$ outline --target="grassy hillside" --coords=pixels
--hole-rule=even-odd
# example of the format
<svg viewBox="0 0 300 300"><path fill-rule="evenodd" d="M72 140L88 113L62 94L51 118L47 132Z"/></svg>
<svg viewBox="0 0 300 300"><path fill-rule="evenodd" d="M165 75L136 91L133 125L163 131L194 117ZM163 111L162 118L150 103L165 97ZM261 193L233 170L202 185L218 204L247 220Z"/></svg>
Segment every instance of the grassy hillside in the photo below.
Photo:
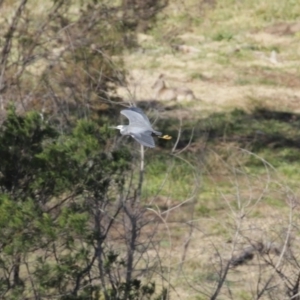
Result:
<svg viewBox="0 0 300 300"><path fill-rule="evenodd" d="M150 108L149 113L155 121L157 117L156 108L159 112L156 127L174 137L172 142L159 141L160 150L146 152L146 170L144 190L145 203L164 218L162 235L166 239L163 249L170 254L168 262L171 270L172 296L184 299L209 299L217 289L218 284L222 283L217 299L284 299L295 282L298 272L293 266L299 254L297 242L298 226L299 163L300 61L299 43L300 35L300 3L296 1L201 1L170 1L169 5L159 16L156 23L147 34L139 34L139 48L125 54L125 63L129 71L128 87L119 89L119 93L131 102ZM169 87L185 86L193 90L199 100L188 102L164 101L156 102L151 87L158 75L164 73ZM240 257L241 263L233 269L226 270L226 264L233 257ZM253 248L251 254L242 256L249 247ZM292 250L294 256L285 255ZM282 279L289 278L289 285Z"/></svg>
<svg viewBox="0 0 300 300"><path fill-rule="evenodd" d="M59 150L53 157L53 161L67 153L64 163L70 162L75 152L66 133L80 118L97 120L91 128L79 122L85 130L75 133L76 150L81 160L76 169L83 178L59 163L52 163L57 179L65 170L73 178L83 182L76 198L66 196L75 187L62 185L64 191L50 196L51 211L41 215L43 223L59 227L58 241L65 245L65 234L72 236L74 226L80 235L75 232L72 246L59 254L66 255L82 246L83 251L89 242L92 250L77 255L65 271L76 284L72 296L67 292L72 284L66 283L63 290L65 299L78 299L80 279L86 296L102 299L113 291L122 294L131 282L131 299L145 299L161 292L161 299L300 299L299 246L300 110L300 2L293 0L200 0L172 0L152 21L138 22L130 5L126 15L122 10L121 1L93 1L89 2L40 1L29 1L18 24L13 40L9 34L0 37L2 57L0 66L6 76L0 76L0 117L4 119L5 106L13 100L18 113L34 108L42 112L34 118L43 125L44 119L56 128L66 144L51 141ZM134 104L144 108L156 129L173 136L171 141L158 139L156 149L145 149L145 171L140 173L140 148L130 137L114 138L107 126L123 120L115 112L121 107ZM25 281L19 289L33 285L25 296L31 297L36 291L31 279L36 261L45 268L45 261L36 259L42 250L37 247L24 258L25 263L20 268L21 254L8 251L12 258L11 264ZM152 86L162 73L168 88L184 87L193 90L196 100L166 101L157 99ZM68 227L56 221L64 217L60 210L60 200L63 213L65 208L79 209L82 214L91 213L85 220L86 230L75 217ZM17 8L23 6L17 1L0 2L0 8L7 14L0 22L8 33L15 28L9 25ZM112 183L111 189L100 202L99 196L104 190L96 176L92 181L96 192L87 193L88 176L103 169L104 179ZM127 165L121 179L106 174L117 158ZM0 292L5 294L10 288L11 271L1 267L4 274L9 274L7 281L0 281ZM47 252L48 246L45 251L49 266L59 268L61 261ZM121 143L128 147L123 157L113 153ZM23 238L24 225L18 225L15 236ZM45 281L45 287L36 287L46 296L49 290ZM24 222L28 222L27 207L21 203L26 217ZM29 197L40 198L37 189ZM19 157L28 155L21 147ZM111 290L104 290L105 283L111 284ZM95 156L100 162L93 168ZM0 264L6 262L0 253ZM99 245L92 244L97 237ZM46 34L41 37L42 27ZM10 202L13 212L16 207ZM27 267L27 258L32 265ZM100 278L91 276L100 273ZM140 197L141 177L143 181ZM62 275L67 283L68 276ZM57 281L59 276L51 275Z"/></svg>

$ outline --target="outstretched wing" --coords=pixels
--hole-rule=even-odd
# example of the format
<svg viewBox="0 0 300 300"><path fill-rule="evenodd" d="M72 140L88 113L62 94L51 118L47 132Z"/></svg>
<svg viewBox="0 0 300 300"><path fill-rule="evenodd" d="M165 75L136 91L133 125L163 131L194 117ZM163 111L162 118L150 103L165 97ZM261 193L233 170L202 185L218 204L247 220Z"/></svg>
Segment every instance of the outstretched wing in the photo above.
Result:
<svg viewBox="0 0 300 300"><path fill-rule="evenodd" d="M141 108L132 106L133 107L131 107L127 109L138 113L144 118L144 120L150 124L151 124L147 116L143 111Z"/></svg>
<svg viewBox="0 0 300 300"><path fill-rule="evenodd" d="M136 107L131 107L131 108L123 110L120 113L125 116L129 119L129 125L136 126L134 127L152 128L150 122L148 118L142 111L142 110Z"/></svg>
<svg viewBox="0 0 300 300"><path fill-rule="evenodd" d="M151 136L151 132L148 132L144 133L131 133L131 136L139 143L144 146L148 147L153 148L155 147L155 143L153 137Z"/></svg>
<svg viewBox="0 0 300 300"><path fill-rule="evenodd" d="M121 114L125 116L129 119L129 124L127 127L127 134L130 134L136 141L142 145L148 147L153 148L155 147L155 143L153 138L152 135L156 135L160 136L161 134L160 132L153 130L153 129L150 122L148 118L139 107L131 107L123 110L122 109Z"/></svg>

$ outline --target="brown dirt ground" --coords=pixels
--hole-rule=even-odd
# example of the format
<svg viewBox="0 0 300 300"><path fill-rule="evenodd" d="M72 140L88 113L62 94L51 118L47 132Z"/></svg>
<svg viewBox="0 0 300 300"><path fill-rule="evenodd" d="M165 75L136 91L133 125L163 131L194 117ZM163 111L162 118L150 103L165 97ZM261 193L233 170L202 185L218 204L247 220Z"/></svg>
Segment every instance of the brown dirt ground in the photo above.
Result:
<svg viewBox="0 0 300 300"><path fill-rule="evenodd" d="M170 49L159 47L155 50L143 51L126 55L126 66L130 70L127 88L119 88L118 93L125 101L156 100L151 86L162 72L165 76L168 86L173 87L183 86L192 89L199 100L192 103L181 103L180 110L168 112L179 117L193 116L197 118L201 112L214 112L237 108L251 109L258 104L278 109L300 113L300 76L299 71L300 61L295 60L294 54L300 54L300 46L295 45L292 36L279 36L265 31L248 34L246 40L258 43L260 47L276 45L276 47L293 47L289 51L277 53L277 59L275 63L270 60L271 51L248 51L246 59L238 60L232 53L244 47L237 44L226 45L224 42L204 41L200 46L198 42L199 37L195 36L194 41L200 53L192 53L170 52ZM162 105L169 106L175 104L163 102ZM189 40L192 40L192 33L189 33Z"/></svg>
<svg viewBox="0 0 300 300"><path fill-rule="evenodd" d="M160 117L165 118L171 115L183 120L204 116L212 112L227 111L236 108L250 110L259 105L278 110L300 113L300 59L300 47L294 38L297 26L285 26L276 24L247 34L238 42L211 41L192 32L187 33L180 38L187 41L191 46L200 52L175 52L163 45L159 45L155 48L143 49L143 43L155 43L153 37L145 35L140 36L141 50L126 56L126 65L129 72L127 87L118 88L118 94L123 97L126 103L155 100L151 86L162 72L166 77L168 86L173 87L184 86L193 90L198 100L191 102L182 102L180 106L167 110L159 110ZM191 220L191 212L193 208L190 203L181 206L170 212L164 222L159 226L162 240L162 248L160 252L163 262L170 267L171 299L208 299L200 291L209 293L216 286L217 280L216 275L221 265L231 257L232 251L235 254L251 241L272 241L277 239L281 228L288 228L288 204L283 208L276 208L261 202L253 206L252 213L264 217L252 218L247 214L243 219L233 213L224 198L223 209L215 207L220 210L216 217L199 217L193 221L194 229L189 237L189 225L183 220ZM219 299L252 299L258 286L258 282L269 276L272 271L256 256L251 262L237 267L230 272L227 283L231 286L232 295L225 291ZM174 200L161 197L153 200L159 209L160 213L176 204ZM180 271L180 265L186 241L189 240L184 267ZM271 47L278 49L275 63L271 59ZM241 226L239 238L234 239L237 226ZM279 284L283 292L282 282L276 277L273 284ZM161 102L164 107L173 107L174 103ZM245 57L240 58L236 56L246 51ZM249 196L249 191L239 191L244 194ZM247 45L256 45L252 51ZM278 261L278 256L273 256L273 261ZM228 196L229 202L234 200ZM264 270L258 269L263 265Z"/></svg>

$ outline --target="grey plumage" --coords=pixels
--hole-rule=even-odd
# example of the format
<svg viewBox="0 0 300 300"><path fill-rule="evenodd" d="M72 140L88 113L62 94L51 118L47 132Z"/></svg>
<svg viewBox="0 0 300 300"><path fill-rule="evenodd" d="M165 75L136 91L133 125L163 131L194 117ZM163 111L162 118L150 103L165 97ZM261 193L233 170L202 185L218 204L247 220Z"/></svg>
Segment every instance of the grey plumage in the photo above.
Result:
<svg viewBox="0 0 300 300"><path fill-rule="evenodd" d="M136 107L132 107L122 110L121 114L128 118L130 124L126 125L119 125L113 128L119 129L122 135L129 135L135 139L139 143L144 146L148 147L153 148L155 147L155 143L152 135L161 136L162 134L161 132L155 131L152 127L150 122L148 118L140 108Z"/></svg>

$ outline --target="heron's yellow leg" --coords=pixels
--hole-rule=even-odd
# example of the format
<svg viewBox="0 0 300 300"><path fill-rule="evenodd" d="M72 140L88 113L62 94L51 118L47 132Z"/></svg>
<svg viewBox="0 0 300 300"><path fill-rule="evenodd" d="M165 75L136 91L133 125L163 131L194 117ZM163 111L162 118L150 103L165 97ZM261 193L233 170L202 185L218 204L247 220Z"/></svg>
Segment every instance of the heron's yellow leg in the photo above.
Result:
<svg viewBox="0 0 300 300"><path fill-rule="evenodd" d="M168 135L162 135L164 136L159 136L160 140L161 139L169 140L173 138L172 137Z"/></svg>

